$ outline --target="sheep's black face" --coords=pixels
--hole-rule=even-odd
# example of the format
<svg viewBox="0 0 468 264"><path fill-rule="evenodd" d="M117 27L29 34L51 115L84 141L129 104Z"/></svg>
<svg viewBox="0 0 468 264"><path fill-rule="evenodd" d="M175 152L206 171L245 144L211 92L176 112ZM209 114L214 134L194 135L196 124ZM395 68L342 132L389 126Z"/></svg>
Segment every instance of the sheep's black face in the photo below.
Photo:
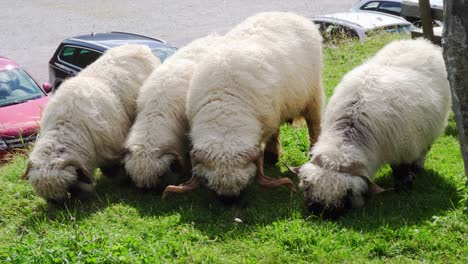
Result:
<svg viewBox="0 0 468 264"><path fill-rule="evenodd" d="M251 162L241 166L230 162L219 162L210 164L206 163L198 163L193 168L193 173L198 176L203 185L216 193L220 199L225 201L229 204L228 200L234 201L238 198L240 194L254 179L256 171L256 165Z"/></svg>
<svg viewBox="0 0 468 264"><path fill-rule="evenodd" d="M217 195L217 197L224 205L229 206L240 203L241 198L240 200L240 195Z"/></svg>
<svg viewBox="0 0 468 264"><path fill-rule="evenodd" d="M36 193L48 201L59 204L72 200L86 200L94 194L94 190L92 178L88 175L80 168L78 168L73 165L66 165L66 166L58 164L46 165L42 164L36 165L30 161L26 177L32 185Z"/></svg>
<svg viewBox="0 0 468 264"><path fill-rule="evenodd" d="M351 196L352 194L351 190L349 190L344 198L338 205L334 206L329 206L322 202L316 202L311 199L306 198L306 205L309 211L315 215L319 216L324 219L328 219L335 220L343 215L353 208L351 200Z"/></svg>
<svg viewBox="0 0 468 264"><path fill-rule="evenodd" d="M353 208L358 208L364 206L365 197L368 192L368 183L360 177L348 174L325 169L311 163L307 163L300 168L299 175L301 182L300 187L303 188L307 207L313 213L320 216L325 219L336 219Z"/></svg>

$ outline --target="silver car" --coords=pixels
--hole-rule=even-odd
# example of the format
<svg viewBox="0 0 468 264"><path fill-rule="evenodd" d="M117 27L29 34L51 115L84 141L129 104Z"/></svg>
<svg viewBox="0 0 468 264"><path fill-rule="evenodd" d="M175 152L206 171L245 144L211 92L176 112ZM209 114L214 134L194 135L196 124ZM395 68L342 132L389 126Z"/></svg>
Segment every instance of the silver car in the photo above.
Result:
<svg viewBox="0 0 468 264"><path fill-rule="evenodd" d="M401 12L401 4L402 0L378 0L380 1L372 0L361 0L354 4L350 10L350 11L354 12L359 11L373 11L386 13L394 15L400 16Z"/></svg>
<svg viewBox="0 0 468 264"><path fill-rule="evenodd" d="M356 38L362 41L364 41L367 35L371 33L383 30L384 31L395 33L402 33L409 34L412 26L411 23L400 17L388 14L368 11L360 11L358 12L344 12L317 16L312 18L312 21L319 26L322 35L326 41L334 40L340 38Z"/></svg>

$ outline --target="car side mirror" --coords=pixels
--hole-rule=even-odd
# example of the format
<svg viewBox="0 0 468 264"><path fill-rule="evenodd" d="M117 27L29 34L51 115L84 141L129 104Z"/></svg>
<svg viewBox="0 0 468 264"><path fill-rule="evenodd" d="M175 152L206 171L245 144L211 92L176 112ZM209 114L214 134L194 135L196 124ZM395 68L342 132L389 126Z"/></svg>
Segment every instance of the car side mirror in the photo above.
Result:
<svg viewBox="0 0 468 264"><path fill-rule="evenodd" d="M46 93L50 93L52 90L52 85L48 82L44 82L42 86L44 90Z"/></svg>

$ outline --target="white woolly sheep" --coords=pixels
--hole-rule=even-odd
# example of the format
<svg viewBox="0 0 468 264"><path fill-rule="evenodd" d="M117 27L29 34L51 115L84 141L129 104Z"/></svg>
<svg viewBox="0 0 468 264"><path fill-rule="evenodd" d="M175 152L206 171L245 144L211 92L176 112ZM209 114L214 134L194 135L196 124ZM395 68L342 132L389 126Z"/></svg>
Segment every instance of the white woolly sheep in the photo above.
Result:
<svg viewBox="0 0 468 264"><path fill-rule="evenodd" d="M281 185L286 185L293 189L293 183L289 178L273 179L263 175L263 152L261 148L262 143L268 142L266 150L276 156L279 148L278 137L280 124L301 116L305 117L309 130L310 143L314 143L319 135L323 97L323 92L321 80L321 37L317 27L308 19L291 13L269 12L258 14L247 19L226 34L219 45L198 65L193 77L187 100L187 114L191 124L193 176L189 182L180 186L169 186L164 192L185 192L198 187L200 181L213 190L226 201L232 201L255 178L257 183L265 187L275 187Z"/></svg>
<svg viewBox="0 0 468 264"><path fill-rule="evenodd" d="M301 180L300 186L304 189L307 207L316 214L320 214L325 218L335 218L352 208L363 207L365 196L386 191L371 180L378 169L387 162L392 168L397 188L410 187L417 171L423 168L426 155L430 147L443 131L446 126L451 102L450 91L445 66L440 48L423 39L397 41L387 45L370 60L348 73L337 87L330 100L323 118L322 131L317 142L311 150L311 160L296 170Z"/></svg>
<svg viewBox="0 0 468 264"><path fill-rule="evenodd" d="M144 81L149 75L160 63L148 47L139 45L123 45L109 50L75 77L66 80L52 97L44 111L40 124L40 137L29 157L29 163L24 177L28 179L37 194L47 200L60 202L71 195L79 197L79 194L87 194L93 191L93 173L95 168L99 167L104 172L113 173L121 161L126 136L136 114L136 100L138 92Z"/></svg>
<svg viewBox="0 0 468 264"><path fill-rule="evenodd" d="M158 187L167 183L174 184L179 175L187 169L189 146L188 134L189 128L186 113L186 99L187 93L195 66L214 45L219 37L215 36L208 36L197 40L182 48L169 58L148 77L143 86L137 101L138 114L135 122L132 127L125 145L127 152L124 159L127 173L139 188Z"/></svg>

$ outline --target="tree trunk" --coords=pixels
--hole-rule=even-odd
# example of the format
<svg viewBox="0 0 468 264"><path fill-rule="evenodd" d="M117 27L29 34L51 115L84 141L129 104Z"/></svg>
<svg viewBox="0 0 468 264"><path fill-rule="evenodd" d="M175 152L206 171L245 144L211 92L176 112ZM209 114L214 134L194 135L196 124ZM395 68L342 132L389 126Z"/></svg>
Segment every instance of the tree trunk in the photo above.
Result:
<svg viewBox="0 0 468 264"><path fill-rule="evenodd" d="M419 7L421 15L421 23L423 31L423 34L424 38L428 39L432 42L434 43L434 36L432 22L432 16L431 12L430 1L428 0L419 0Z"/></svg>
<svg viewBox="0 0 468 264"><path fill-rule="evenodd" d="M460 0L444 0L444 21L443 44L443 53L448 75L448 79L451 87L453 108L457 125L457 129L459 134L459 139L465 167L465 175L468 175L468 38L468 1Z"/></svg>

